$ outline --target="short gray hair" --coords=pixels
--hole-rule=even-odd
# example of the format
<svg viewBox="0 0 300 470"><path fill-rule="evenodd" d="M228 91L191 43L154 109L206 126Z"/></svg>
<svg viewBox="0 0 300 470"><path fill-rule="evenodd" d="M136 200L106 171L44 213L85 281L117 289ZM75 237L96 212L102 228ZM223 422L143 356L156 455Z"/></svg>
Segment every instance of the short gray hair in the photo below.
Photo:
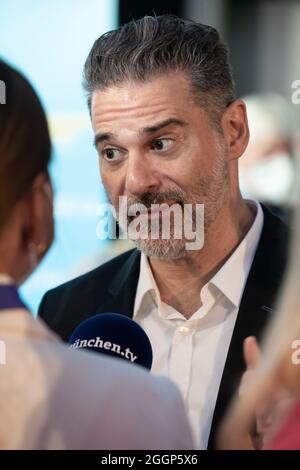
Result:
<svg viewBox="0 0 300 470"><path fill-rule="evenodd" d="M93 92L131 80L143 82L165 72L176 71L185 71L190 79L195 101L207 109L214 122L218 121L227 106L235 100L235 88L226 45L221 41L218 31L212 27L176 17L172 15L161 16L147 16L136 21L132 21L115 30L106 33L96 40L87 58L84 69L84 87L87 92L89 110Z"/></svg>

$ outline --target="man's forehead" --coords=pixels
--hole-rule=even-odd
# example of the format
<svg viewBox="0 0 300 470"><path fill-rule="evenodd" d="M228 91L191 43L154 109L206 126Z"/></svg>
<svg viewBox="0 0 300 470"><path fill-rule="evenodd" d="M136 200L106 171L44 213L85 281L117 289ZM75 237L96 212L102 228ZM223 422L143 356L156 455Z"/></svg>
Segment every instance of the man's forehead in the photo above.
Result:
<svg viewBox="0 0 300 470"><path fill-rule="evenodd" d="M179 72L168 72L144 81L126 81L113 85L108 86L103 89L94 91L91 98L92 109L96 107L113 106L118 106L131 109L143 104L150 104L149 99L152 103L163 101L169 101L171 103L181 98L186 101L188 95L190 95L190 84L185 73Z"/></svg>
<svg viewBox="0 0 300 470"><path fill-rule="evenodd" d="M178 85L173 76L170 85L163 77L146 83L124 83L117 86L95 91L92 96L91 106L93 125L95 129L117 122L132 123L135 121L141 126L145 127L154 125L158 122L172 118L180 120L184 120L184 116L192 105L192 100L187 96L186 85L179 92Z"/></svg>

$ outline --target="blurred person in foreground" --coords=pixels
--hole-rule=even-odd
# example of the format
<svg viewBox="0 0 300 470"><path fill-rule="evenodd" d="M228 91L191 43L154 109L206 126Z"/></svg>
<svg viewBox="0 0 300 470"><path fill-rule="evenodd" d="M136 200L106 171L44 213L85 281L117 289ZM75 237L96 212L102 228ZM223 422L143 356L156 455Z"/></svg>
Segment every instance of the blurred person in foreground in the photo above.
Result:
<svg viewBox="0 0 300 470"><path fill-rule="evenodd" d="M164 378L154 378L141 368L117 360L104 358L92 353L71 350L39 320L34 319L18 296L17 288L36 267L50 246L53 238L52 189L47 169L50 159L51 149L46 118L36 94L23 76L4 62L0 60L0 79L6 84L6 104L0 105L0 339L1 343L0 380L0 449L187 449L192 447L189 427L179 393L174 386Z"/></svg>
<svg viewBox="0 0 300 470"><path fill-rule="evenodd" d="M277 303L276 314L266 333L261 352L254 338L246 338L245 343L245 358L248 366L242 381L239 396L234 400L230 410L219 432L218 447L222 449L257 449L261 448L277 450L300 450L300 292L299 288L300 268L300 205L295 208L295 225L291 247L289 264L284 283Z"/></svg>
<svg viewBox="0 0 300 470"><path fill-rule="evenodd" d="M248 145L240 160L239 175L241 191L244 197L253 197L266 205L287 222L290 222L293 208L296 202L300 180L299 158L297 158L297 131L299 119L295 107L283 97L274 93L248 95L242 98L247 107L247 112L250 136Z"/></svg>
<svg viewBox="0 0 300 470"><path fill-rule="evenodd" d="M46 293L40 305L39 314L53 330L66 340L81 321L95 314L110 311L129 316L138 322L148 334L153 347L153 365L151 371L171 378L178 386L186 403L198 448L213 448L215 432L244 370L242 344L248 335L259 336L271 315L273 299L278 290L285 264L288 234L286 226L266 208L256 201L243 199L239 188L238 161L248 144L249 135L245 103L237 99L227 49L214 27L164 14L158 17L145 17L104 34L94 44L85 63L85 83L102 180L109 199L118 214L122 197L128 202L128 212L120 225L135 224L139 217L134 208L144 205L144 225L156 223L163 229L163 218L175 205L182 215L186 206L192 207L188 220L195 231L193 237L174 235L184 225L170 217L171 230L167 237L152 237L152 228L134 238L136 247L86 274ZM204 232L204 244L190 249L186 244ZM198 218L196 212L199 205L204 205L204 215ZM164 208L155 212L155 205Z"/></svg>

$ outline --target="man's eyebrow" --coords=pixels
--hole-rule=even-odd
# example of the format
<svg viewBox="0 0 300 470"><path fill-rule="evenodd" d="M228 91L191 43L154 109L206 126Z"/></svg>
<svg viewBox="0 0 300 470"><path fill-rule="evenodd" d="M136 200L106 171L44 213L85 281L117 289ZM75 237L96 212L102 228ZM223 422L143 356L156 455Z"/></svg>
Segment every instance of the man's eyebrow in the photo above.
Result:
<svg viewBox="0 0 300 470"><path fill-rule="evenodd" d="M184 121L177 118L170 118L153 125L153 126L148 127L144 128L139 132L142 134L151 134L156 132L163 128L168 126L171 125L177 125L183 127L187 125L188 123ZM103 132L100 132L95 135L94 140L94 146L97 147L99 143L107 141L114 138L114 134L106 132L102 133Z"/></svg>
<svg viewBox="0 0 300 470"><path fill-rule="evenodd" d="M156 132L162 129L163 128L173 124L173 125L177 125L183 127L187 125L188 123L180 119L176 118L170 118L165 120L153 125L154 126L147 127L143 129L142 129L141 133L144 134L151 134Z"/></svg>
<svg viewBox="0 0 300 470"><path fill-rule="evenodd" d="M94 138L94 146L97 147L99 143L112 139L114 135L111 133L104 133L100 132L96 134Z"/></svg>

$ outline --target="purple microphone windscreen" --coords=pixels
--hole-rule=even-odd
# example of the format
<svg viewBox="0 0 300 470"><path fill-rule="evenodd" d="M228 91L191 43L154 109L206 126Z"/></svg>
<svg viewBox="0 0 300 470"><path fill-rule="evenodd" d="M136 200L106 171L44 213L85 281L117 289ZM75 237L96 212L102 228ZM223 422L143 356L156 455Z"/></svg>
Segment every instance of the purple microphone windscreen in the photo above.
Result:
<svg viewBox="0 0 300 470"><path fill-rule="evenodd" d="M69 339L69 343L73 349L83 348L103 354L126 360L132 363L140 365L150 370L151 369L153 356L151 343L145 331L133 320L121 314L109 313L103 313L94 315L81 323L74 331Z"/></svg>

